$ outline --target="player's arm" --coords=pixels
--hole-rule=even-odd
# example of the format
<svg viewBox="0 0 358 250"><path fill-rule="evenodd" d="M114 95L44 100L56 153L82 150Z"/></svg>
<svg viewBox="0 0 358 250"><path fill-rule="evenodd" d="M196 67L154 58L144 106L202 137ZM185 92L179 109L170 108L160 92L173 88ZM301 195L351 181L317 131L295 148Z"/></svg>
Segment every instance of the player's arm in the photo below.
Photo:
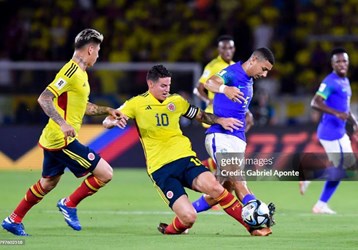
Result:
<svg viewBox="0 0 358 250"><path fill-rule="evenodd" d="M229 118L217 117L216 115L209 113L206 112L200 109L195 118L200 122L205 123L211 125L217 123L215 124L220 124L225 130L229 130L231 132L240 128L243 127L243 122L237 119L233 118Z"/></svg>
<svg viewBox="0 0 358 250"><path fill-rule="evenodd" d="M245 132L247 132L254 124L254 119L252 113L248 110L245 115L245 121L246 125Z"/></svg>
<svg viewBox="0 0 358 250"><path fill-rule="evenodd" d="M200 82L198 82L197 86L194 88L193 93L197 96L208 105L212 103L212 100L210 99L205 91L204 83Z"/></svg>
<svg viewBox="0 0 358 250"><path fill-rule="evenodd" d="M220 124L223 128L232 132L233 132L234 129L238 129L242 127L243 127L243 122L234 118L222 118L218 117L215 115L204 111L199 108L192 105L190 105L188 109L184 115L183 116L189 119L195 119L202 123L205 123L209 125L216 124Z"/></svg>
<svg viewBox="0 0 358 250"><path fill-rule="evenodd" d="M358 140L358 122L356 118L352 112L350 110L349 115L347 121L351 123L353 126L353 134L356 138L357 142Z"/></svg>
<svg viewBox="0 0 358 250"><path fill-rule="evenodd" d="M88 102L87 105L85 114L88 115L92 116L97 115L101 115L108 114L112 116L117 119L123 119L127 120L128 118L121 112L117 109L114 109L109 107L103 106L99 106L95 104Z"/></svg>
<svg viewBox="0 0 358 250"><path fill-rule="evenodd" d="M319 111L326 113L331 114L339 118L339 119L346 120L348 119L349 114L333 109L327 106L324 102L324 98L320 95L316 94L313 98L311 102L311 107Z"/></svg>
<svg viewBox="0 0 358 250"><path fill-rule="evenodd" d="M216 93L222 93L226 95L231 101L242 103L242 101L245 101L244 93L240 91L238 87L233 86L229 86L225 85L223 78L222 78L217 75L213 75L208 79L204 85L205 88L210 91ZM225 71L224 70L219 73L220 74Z"/></svg>
<svg viewBox="0 0 358 250"><path fill-rule="evenodd" d="M66 140L68 136L70 137L74 137L76 136L75 129L65 121L57 111L53 103L53 98L54 100L55 96L51 91L46 88L41 94L38 99L38 102L41 107L48 117L50 118L59 125L61 129L64 134Z"/></svg>

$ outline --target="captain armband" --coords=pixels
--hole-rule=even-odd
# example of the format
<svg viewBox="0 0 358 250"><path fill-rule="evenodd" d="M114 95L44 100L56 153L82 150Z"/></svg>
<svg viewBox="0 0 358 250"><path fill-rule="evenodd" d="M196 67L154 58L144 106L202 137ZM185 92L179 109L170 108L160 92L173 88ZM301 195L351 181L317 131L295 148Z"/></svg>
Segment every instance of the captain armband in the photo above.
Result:
<svg viewBox="0 0 358 250"><path fill-rule="evenodd" d="M189 119L194 119L198 113L199 112L199 108L195 106L191 105L190 105L189 109L187 111L183 116Z"/></svg>

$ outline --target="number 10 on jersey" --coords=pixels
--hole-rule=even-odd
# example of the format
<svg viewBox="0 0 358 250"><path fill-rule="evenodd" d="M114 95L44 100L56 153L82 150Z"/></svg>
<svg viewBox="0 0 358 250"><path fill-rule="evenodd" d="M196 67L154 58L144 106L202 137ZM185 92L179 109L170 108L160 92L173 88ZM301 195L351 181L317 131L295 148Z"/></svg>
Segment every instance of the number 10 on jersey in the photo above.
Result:
<svg viewBox="0 0 358 250"><path fill-rule="evenodd" d="M168 126L169 122L169 119L167 114L166 113L160 114L157 113L155 116L156 118L157 124L155 125L160 126Z"/></svg>

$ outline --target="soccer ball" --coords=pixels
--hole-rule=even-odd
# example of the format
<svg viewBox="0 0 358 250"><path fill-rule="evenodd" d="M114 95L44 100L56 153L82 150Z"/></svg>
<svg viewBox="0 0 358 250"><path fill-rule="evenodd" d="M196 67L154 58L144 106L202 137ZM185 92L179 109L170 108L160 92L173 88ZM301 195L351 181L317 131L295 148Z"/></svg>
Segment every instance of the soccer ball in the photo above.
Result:
<svg viewBox="0 0 358 250"><path fill-rule="evenodd" d="M242 212L242 217L246 224L247 223L251 228L256 228L260 227L264 225L268 222L270 212L268 206L263 202L259 200L253 200L248 203L243 207Z"/></svg>

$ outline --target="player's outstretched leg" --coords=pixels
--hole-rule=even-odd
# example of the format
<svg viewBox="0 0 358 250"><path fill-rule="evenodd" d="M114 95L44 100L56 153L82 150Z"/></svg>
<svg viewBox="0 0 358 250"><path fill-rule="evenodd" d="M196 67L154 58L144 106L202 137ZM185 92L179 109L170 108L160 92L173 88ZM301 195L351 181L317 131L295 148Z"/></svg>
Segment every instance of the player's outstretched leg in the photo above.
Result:
<svg viewBox="0 0 358 250"><path fill-rule="evenodd" d="M13 234L19 236L29 236L25 231L25 229L23 223L16 223L13 221L12 221L10 217L8 217L3 220L2 225L3 229L4 229Z"/></svg>
<svg viewBox="0 0 358 250"><path fill-rule="evenodd" d="M6 230L15 235L22 236L29 236L25 231L22 221L25 216L30 209L41 201L47 193L51 191L56 185L60 178L60 176L56 176L49 178L45 179L43 178L29 188L26 193L24 198L20 202L11 215L4 219L2 223L2 227Z"/></svg>

